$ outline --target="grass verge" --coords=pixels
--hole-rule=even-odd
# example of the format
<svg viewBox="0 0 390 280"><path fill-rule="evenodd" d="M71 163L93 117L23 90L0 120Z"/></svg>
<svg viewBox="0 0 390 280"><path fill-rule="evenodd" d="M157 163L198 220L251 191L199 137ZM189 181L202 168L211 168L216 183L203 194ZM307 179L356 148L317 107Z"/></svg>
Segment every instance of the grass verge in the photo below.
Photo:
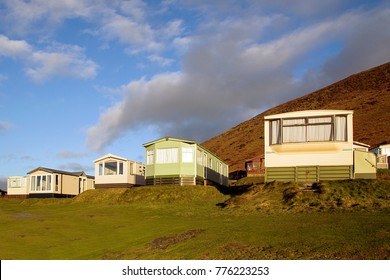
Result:
<svg viewBox="0 0 390 280"><path fill-rule="evenodd" d="M265 185L253 185L249 191L239 196L224 195L211 187L181 187L177 186L98 190L88 191L73 199L57 199L0 200L0 233L2 237L0 259L390 259L390 211L388 205L388 183L363 181L324 183L315 190L294 193L296 188L301 189L300 185L274 183ZM336 205L339 197L345 199L341 205ZM313 206L312 202L320 199L320 204ZM372 204L379 199L380 206ZM357 202L363 206L351 206Z"/></svg>

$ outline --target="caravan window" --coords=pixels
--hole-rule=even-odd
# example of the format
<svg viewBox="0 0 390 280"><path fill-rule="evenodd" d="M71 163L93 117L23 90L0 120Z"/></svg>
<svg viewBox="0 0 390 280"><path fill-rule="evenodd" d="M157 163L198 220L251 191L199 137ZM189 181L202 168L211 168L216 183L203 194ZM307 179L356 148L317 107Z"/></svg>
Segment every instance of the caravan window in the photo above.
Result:
<svg viewBox="0 0 390 280"><path fill-rule="evenodd" d="M31 175L31 180L30 187L31 191L51 191L52 188L50 187L52 186L51 179L51 175L33 175L32 177Z"/></svg>
<svg viewBox="0 0 390 280"><path fill-rule="evenodd" d="M347 141L347 117L345 116L336 116L335 119L335 141Z"/></svg>
<svg viewBox="0 0 390 280"><path fill-rule="evenodd" d="M124 166L123 162L119 161L106 161L100 166L99 164L99 174L100 176L101 172L100 168L103 168L104 170L104 175L123 175L124 170ZM104 165L104 168L103 167Z"/></svg>
<svg viewBox="0 0 390 280"><path fill-rule="evenodd" d="M26 179L24 178L11 178L13 179L9 179L8 187L11 188L19 188L24 187L26 183Z"/></svg>
<svg viewBox="0 0 390 280"><path fill-rule="evenodd" d="M280 124L280 120L271 120L270 123L270 144L280 144L281 142L281 137Z"/></svg>
<svg viewBox="0 0 390 280"><path fill-rule="evenodd" d="M104 165L104 175L116 175L117 173L117 162L115 161L106 161Z"/></svg>
<svg viewBox="0 0 390 280"><path fill-rule="evenodd" d="M154 150L151 150L147 151L146 163L149 165L149 164L153 164L154 162Z"/></svg>
<svg viewBox="0 0 390 280"><path fill-rule="evenodd" d="M177 163L178 161L178 148L164 148L160 149L157 149L156 152L156 163L158 164Z"/></svg>
<svg viewBox="0 0 390 280"><path fill-rule="evenodd" d="M345 141L347 141L347 116L341 116L308 117L285 119L270 120L270 144L292 143L311 142Z"/></svg>
<svg viewBox="0 0 390 280"><path fill-rule="evenodd" d="M193 161L194 154L193 149L192 147L183 147L182 150L182 162L185 163L192 163Z"/></svg>
<svg viewBox="0 0 390 280"><path fill-rule="evenodd" d="M119 169L118 172L119 170L118 175L123 175L123 162L118 162L119 168Z"/></svg>

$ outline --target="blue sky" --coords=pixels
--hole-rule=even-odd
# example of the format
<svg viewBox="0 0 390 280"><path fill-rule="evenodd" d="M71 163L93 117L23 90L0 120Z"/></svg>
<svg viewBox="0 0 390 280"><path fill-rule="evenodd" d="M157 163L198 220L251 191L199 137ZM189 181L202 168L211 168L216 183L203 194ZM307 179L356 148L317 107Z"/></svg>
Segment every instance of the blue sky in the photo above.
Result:
<svg viewBox="0 0 390 280"><path fill-rule="evenodd" d="M0 187L7 176L22 175L39 166L69 170L83 170L93 175L93 160L109 153L144 162L144 151L142 144L164 136L187 138L202 142L280 103L304 95L355 73L390 61L390 1L331 0L314 2L310 0L248 1L188 1L46 0L0 0Z"/></svg>

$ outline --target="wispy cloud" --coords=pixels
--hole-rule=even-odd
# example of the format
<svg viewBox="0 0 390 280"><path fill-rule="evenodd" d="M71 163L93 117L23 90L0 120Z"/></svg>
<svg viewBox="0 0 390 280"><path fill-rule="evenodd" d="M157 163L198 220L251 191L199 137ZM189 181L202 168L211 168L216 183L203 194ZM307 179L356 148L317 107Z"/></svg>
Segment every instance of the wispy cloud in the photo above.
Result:
<svg viewBox="0 0 390 280"><path fill-rule="evenodd" d="M51 45L45 50L34 50L34 48L24 40L13 40L3 35L0 35L0 55L17 59L26 64L25 72L27 76L37 83L43 82L51 77L58 76L75 78L80 79L86 79L95 77L97 73L98 65L84 55L84 51L81 47L73 45L55 44Z"/></svg>
<svg viewBox="0 0 390 280"><path fill-rule="evenodd" d="M27 154L21 154L23 155L13 153L11 154L10 153L6 154L0 155L0 159L2 160L9 161L16 161L14 162L21 161L31 161L35 159L31 156Z"/></svg>
<svg viewBox="0 0 390 280"><path fill-rule="evenodd" d="M125 45L126 52L132 54L137 54L141 52L153 53L157 53L165 49L164 42L177 35L182 31L181 20L177 19L169 22L163 26L159 25L153 26L148 20L155 12L151 5L148 6L144 1L122 1L118 0L108 1L95 1L85 0L75 1L71 0L61 1L55 1L37 0L31 1L15 0L5 0L3 12L0 11L0 23L7 27L9 34L16 34L21 35L41 33L49 37L67 20L78 19L92 24L90 29L84 30L84 34L87 34L98 37L104 41L117 41Z"/></svg>
<svg viewBox="0 0 390 280"><path fill-rule="evenodd" d="M87 0L74 1L74 0L53 1L39 0L28 1L22 0L4 0L2 3L2 10L0 10L0 23L8 29L10 33L21 35L25 35L29 33L50 33L54 28L58 28L66 19L80 17L89 17L93 11L93 4L91 7L91 1Z"/></svg>
<svg viewBox="0 0 390 280"><path fill-rule="evenodd" d="M89 165L83 165L79 163L74 162L70 162L72 163L63 164L57 167L61 170L70 171L75 171L75 172L79 171L83 171L87 173L88 175L88 172L92 172L94 171L94 167L93 164Z"/></svg>
<svg viewBox="0 0 390 280"><path fill-rule="evenodd" d="M73 78L84 79L92 78L96 76L98 67L96 63L91 60L86 58L82 49L76 46L67 46L60 51L40 51L32 53L30 60L32 65L25 68L26 75L30 77L34 81L40 83L54 76L71 77Z"/></svg>
<svg viewBox="0 0 390 280"><path fill-rule="evenodd" d="M148 59L148 60L161 66L164 67L168 66L172 64L174 60L166 58L156 55L151 55L147 57Z"/></svg>
<svg viewBox="0 0 390 280"><path fill-rule="evenodd" d="M59 151L56 155L57 157L62 158L81 158L86 156L86 153L84 152L78 152L66 150L62 150L64 151Z"/></svg>

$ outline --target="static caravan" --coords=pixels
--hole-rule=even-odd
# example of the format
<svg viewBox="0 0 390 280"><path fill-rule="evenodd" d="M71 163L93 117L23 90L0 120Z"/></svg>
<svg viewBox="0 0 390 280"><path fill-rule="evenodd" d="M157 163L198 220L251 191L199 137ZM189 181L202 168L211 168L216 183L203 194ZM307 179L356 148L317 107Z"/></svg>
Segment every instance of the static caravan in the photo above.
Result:
<svg viewBox="0 0 390 280"><path fill-rule="evenodd" d="M39 167L29 172L28 171L29 179L29 197L32 198L55 197L72 197L77 195L89 189L94 189L94 177L92 176L86 175L84 171L76 172L70 172L41 167Z"/></svg>
<svg viewBox="0 0 390 280"><path fill-rule="evenodd" d="M251 177L262 176L264 175L264 155L261 155L245 161L245 168L247 177Z"/></svg>
<svg viewBox="0 0 390 280"><path fill-rule="evenodd" d="M347 110L313 110L309 111L299 111L266 116L264 120L265 178L266 182L275 180L284 181L314 182L322 180L331 180L361 178L376 178L376 162L374 154L360 150L361 145L353 141L353 111Z"/></svg>
<svg viewBox="0 0 390 280"><path fill-rule="evenodd" d="M377 158L377 167L381 169L386 169L390 168L390 144L382 144L372 149L371 151L376 154Z"/></svg>
<svg viewBox="0 0 390 280"><path fill-rule="evenodd" d="M108 154L94 161L95 167L95 188L104 188L127 187L145 185L145 165L141 163L137 162L121 157L112 154Z"/></svg>
<svg viewBox="0 0 390 280"><path fill-rule="evenodd" d="M215 155L194 141L190 140L169 137L165 137L154 141L143 144L146 150L146 185L168 185L172 184L183 185L194 185L199 184L203 185L210 184L215 185L228 186L228 165Z"/></svg>
<svg viewBox="0 0 390 280"><path fill-rule="evenodd" d="M29 189L29 177L27 176L11 176L7 178L7 194L9 197L22 198L26 198L28 197Z"/></svg>

